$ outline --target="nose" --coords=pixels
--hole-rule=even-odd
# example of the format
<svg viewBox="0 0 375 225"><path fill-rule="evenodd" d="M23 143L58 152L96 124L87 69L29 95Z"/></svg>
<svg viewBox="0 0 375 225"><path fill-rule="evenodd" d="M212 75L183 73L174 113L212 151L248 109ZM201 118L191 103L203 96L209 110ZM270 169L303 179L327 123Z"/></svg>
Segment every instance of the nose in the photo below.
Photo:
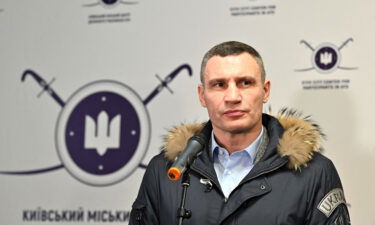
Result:
<svg viewBox="0 0 375 225"><path fill-rule="evenodd" d="M239 88L234 84L229 84L225 94L225 101L228 102L233 103L237 103L241 101L241 94Z"/></svg>

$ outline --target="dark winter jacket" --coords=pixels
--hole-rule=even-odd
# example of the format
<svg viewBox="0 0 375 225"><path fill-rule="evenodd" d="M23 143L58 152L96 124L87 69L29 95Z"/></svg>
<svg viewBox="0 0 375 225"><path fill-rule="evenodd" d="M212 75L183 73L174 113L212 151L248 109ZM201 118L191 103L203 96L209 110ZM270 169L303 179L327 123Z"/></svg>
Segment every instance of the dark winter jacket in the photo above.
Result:
<svg viewBox="0 0 375 225"><path fill-rule="evenodd" d="M250 172L233 191L227 200L222 192L215 172L210 154L209 144L192 164L190 174L190 185L187 192L187 198L185 208L191 210L191 217L182 222L186 225L210 225L229 224L243 225L247 224L262 225L291 225L350 224L349 217L339 177L332 162L319 153L321 134L319 127L293 113L284 112L276 118L263 114L263 123L268 133L268 142L258 161ZM177 225L177 210L180 204L182 190L181 181L170 181L167 177L167 171L171 163L184 147L188 138L202 129L202 125L183 125L173 129L167 137L164 152L154 157L149 164L144 176L138 196L133 205L130 221L130 225Z"/></svg>

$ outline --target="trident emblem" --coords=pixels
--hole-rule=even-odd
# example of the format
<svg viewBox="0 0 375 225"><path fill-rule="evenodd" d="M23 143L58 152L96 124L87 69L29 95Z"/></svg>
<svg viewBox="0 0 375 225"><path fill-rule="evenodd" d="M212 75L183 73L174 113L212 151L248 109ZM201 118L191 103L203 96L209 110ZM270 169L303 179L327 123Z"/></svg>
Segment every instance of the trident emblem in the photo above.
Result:
<svg viewBox="0 0 375 225"><path fill-rule="evenodd" d="M149 146L151 127L150 119L146 106L165 88L173 94L170 84L183 70L187 71L188 75L192 77L192 69L187 63L179 66L163 79L156 75L160 82L144 100L130 87L122 83L111 80L103 80L92 82L81 87L65 101L51 87L55 77L49 83L33 70L26 70L22 75L21 80L25 81L27 77L31 77L42 87L42 91L38 94L38 98L47 92L62 109L56 122L55 140L57 152L62 164L45 168L22 171L0 171L0 174L13 175L21 175L38 174L64 168L74 177L84 183L96 186L104 186L119 182L127 177L139 167L146 169L146 165L142 164L142 160Z"/></svg>
<svg viewBox="0 0 375 225"><path fill-rule="evenodd" d="M116 115L110 122L107 112L101 111L97 119L96 123L93 118L87 115L86 115L85 120L85 124L84 147L87 149L95 149L101 156L105 154L109 148L118 149L120 145L120 137L121 115Z"/></svg>

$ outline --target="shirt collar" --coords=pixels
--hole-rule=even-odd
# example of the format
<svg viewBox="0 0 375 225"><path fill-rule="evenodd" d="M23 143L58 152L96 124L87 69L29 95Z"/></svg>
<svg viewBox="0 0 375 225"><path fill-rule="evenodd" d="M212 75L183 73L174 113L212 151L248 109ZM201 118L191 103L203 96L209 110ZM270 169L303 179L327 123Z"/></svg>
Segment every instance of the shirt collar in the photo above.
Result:
<svg viewBox="0 0 375 225"><path fill-rule="evenodd" d="M264 130L263 125L260 133L256 139L248 146L244 149L243 149L240 151L245 150L250 156L253 163L260 145ZM218 145L218 144L215 139L213 130L212 129L211 136L211 158L213 159L214 154L217 154L219 148L225 149L227 151L226 149Z"/></svg>

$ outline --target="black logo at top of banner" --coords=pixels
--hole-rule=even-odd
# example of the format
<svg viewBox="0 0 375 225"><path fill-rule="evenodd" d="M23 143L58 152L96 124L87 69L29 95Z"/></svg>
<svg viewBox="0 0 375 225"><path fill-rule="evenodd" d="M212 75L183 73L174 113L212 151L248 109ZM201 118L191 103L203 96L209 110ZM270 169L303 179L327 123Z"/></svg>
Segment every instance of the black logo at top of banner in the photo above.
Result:
<svg viewBox="0 0 375 225"><path fill-rule="evenodd" d="M350 38L345 41L338 47L331 43L323 43L315 48L310 45L307 41L303 40L302 39L300 43L306 46L312 51L311 60L312 67L301 69L294 70L298 72L303 72L307 71L314 70L314 69L320 73L331 73L337 69L348 70L354 70L358 67L345 67L340 65L341 59L341 49L347 45L348 43L354 40Z"/></svg>
<svg viewBox="0 0 375 225"><path fill-rule="evenodd" d="M119 12L118 10L114 11L110 11L104 10L107 12L101 11L99 11L99 13L96 9L95 12L88 15L88 24L98 24L119 23L126 23L130 22L132 18L130 13L129 10ZM133 5L138 4L138 1L132 0L90 0L94 2L83 4L83 7L87 7L91 8L93 7L100 6L103 8L108 9L112 9L118 6L119 5Z"/></svg>
<svg viewBox="0 0 375 225"><path fill-rule="evenodd" d="M116 2L120 2L117 0L103 0L101 1L108 5L112 5L118 3Z"/></svg>
<svg viewBox="0 0 375 225"><path fill-rule="evenodd" d="M116 0L95 0L95 2L85 4L82 6L88 7L101 6L107 8L109 7L110 8L120 4L125 5L133 5L138 3L138 1Z"/></svg>
<svg viewBox="0 0 375 225"><path fill-rule="evenodd" d="M156 75L161 82L143 101L131 87L117 81L103 80L92 82L81 87L65 101L53 90L52 84L55 80L48 82L32 70L26 70L23 74L21 80L25 81L27 77L32 78L43 88L38 97L47 92L62 108L56 124L55 145L62 164L46 168L24 171L0 171L0 174L15 175L25 175L38 174L64 168L74 177L84 183L96 186L104 186L113 184L121 181L132 174L139 167L143 168L147 166L141 163L148 148L151 134L151 123L146 106L165 88L173 93L168 84L185 69L192 77L192 69L187 63L178 67L163 79Z"/></svg>

